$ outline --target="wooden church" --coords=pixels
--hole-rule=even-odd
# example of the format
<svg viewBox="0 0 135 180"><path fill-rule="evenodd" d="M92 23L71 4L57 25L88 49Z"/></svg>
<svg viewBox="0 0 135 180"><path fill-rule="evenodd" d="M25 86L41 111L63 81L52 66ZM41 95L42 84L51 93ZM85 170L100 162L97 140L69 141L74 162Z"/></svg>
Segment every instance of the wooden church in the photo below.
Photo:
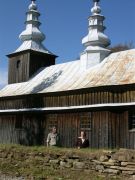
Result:
<svg viewBox="0 0 135 180"><path fill-rule="evenodd" d="M40 145L45 144L45 139L52 126L56 126L60 135L61 143L62 147L74 147L77 138L81 130L85 130L90 142L90 148L130 148L135 149L135 49L113 53L107 48L110 44L110 40L104 33L105 27L103 23L105 18L101 13L101 9L99 5L99 0L93 0L94 5L91 10L92 14L89 19L88 35L82 39L82 43L84 46L84 51L80 54L80 58L71 62L59 64L55 64L55 60L57 56L45 48L42 42L45 38L44 34L40 30L39 14L35 0L33 0L29 6L27 14L26 29L19 35L22 42L21 46L14 52L8 55L9 61L9 67L8 84L0 92L0 143L17 143L27 145Z"/></svg>

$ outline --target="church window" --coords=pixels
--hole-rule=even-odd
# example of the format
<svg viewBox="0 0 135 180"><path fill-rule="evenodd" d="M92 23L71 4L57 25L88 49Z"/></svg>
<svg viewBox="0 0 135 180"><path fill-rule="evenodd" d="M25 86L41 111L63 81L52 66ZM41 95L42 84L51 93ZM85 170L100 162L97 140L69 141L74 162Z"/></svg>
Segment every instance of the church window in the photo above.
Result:
<svg viewBox="0 0 135 180"><path fill-rule="evenodd" d="M91 130L92 128L92 113L82 113L80 117L80 129L83 130Z"/></svg>

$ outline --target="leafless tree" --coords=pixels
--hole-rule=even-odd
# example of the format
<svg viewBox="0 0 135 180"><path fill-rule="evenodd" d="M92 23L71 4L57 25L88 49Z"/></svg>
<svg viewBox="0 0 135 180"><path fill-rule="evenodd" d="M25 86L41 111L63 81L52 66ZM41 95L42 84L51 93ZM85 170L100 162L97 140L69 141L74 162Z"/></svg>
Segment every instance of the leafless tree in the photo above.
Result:
<svg viewBox="0 0 135 180"><path fill-rule="evenodd" d="M135 48L134 47L133 42L128 42L130 43L126 43L124 44L120 43L111 47L108 48L113 52L111 53L116 52L127 50Z"/></svg>

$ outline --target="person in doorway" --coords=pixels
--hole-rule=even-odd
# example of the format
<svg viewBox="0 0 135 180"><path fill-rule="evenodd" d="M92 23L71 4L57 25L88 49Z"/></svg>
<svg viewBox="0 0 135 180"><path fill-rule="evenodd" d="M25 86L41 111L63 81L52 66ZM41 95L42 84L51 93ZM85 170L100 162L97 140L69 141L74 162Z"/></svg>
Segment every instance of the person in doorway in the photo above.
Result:
<svg viewBox="0 0 135 180"><path fill-rule="evenodd" d="M52 146L59 146L59 135L58 135L56 127L53 127L51 132L48 134L47 139L47 147Z"/></svg>
<svg viewBox="0 0 135 180"><path fill-rule="evenodd" d="M82 148L86 148L89 147L89 141L86 137L86 132L85 131L81 131L80 137L78 137L76 145L78 149Z"/></svg>

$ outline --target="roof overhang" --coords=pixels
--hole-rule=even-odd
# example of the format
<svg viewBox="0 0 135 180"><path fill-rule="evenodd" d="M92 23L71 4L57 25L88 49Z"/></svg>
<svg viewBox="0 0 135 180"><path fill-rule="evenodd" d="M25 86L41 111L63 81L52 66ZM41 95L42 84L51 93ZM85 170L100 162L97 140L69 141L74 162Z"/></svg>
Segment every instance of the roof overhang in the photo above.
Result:
<svg viewBox="0 0 135 180"><path fill-rule="evenodd" d="M7 58L15 57L13 56L19 55L30 52L37 54L48 55L48 56L52 56L56 58L59 57L57 55L49 53L41 52L43 51L38 51L30 49L27 49L27 50L16 52L14 52L5 56L9 57Z"/></svg>
<svg viewBox="0 0 135 180"><path fill-rule="evenodd" d="M87 105L77 106L73 106L57 107L49 107L37 108L33 108L17 109L10 109L0 110L0 114L15 113L25 113L29 112L34 113L39 113L44 112L48 113L65 112L74 112L91 111L102 111L106 110L110 111L115 110L127 110L129 108L135 107L135 102L130 102L132 103L115 103L101 104Z"/></svg>

